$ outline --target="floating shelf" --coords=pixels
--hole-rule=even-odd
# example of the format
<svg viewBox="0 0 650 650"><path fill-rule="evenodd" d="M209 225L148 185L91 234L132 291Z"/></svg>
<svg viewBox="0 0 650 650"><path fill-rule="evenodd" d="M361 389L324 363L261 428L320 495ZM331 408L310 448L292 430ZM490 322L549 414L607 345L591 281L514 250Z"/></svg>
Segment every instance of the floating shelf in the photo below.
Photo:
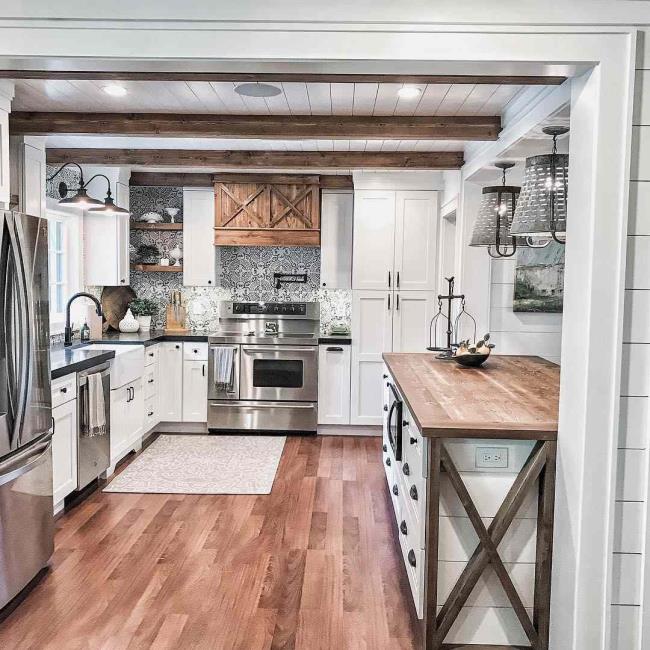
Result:
<svg viewBox="0 0 650 650"><path fill-rule="evenodd" d="M155 231L182 231L183 227L183 223L154 223L136 222L132 222L130 226L132 230Z"/></svg>
<svg viewBox="0 0 650 650"><path fill-rule="evenodd" d="M131 264L131 270L146 272L179 273L183 271L183 266L163 266L155 264Z"/></svg>

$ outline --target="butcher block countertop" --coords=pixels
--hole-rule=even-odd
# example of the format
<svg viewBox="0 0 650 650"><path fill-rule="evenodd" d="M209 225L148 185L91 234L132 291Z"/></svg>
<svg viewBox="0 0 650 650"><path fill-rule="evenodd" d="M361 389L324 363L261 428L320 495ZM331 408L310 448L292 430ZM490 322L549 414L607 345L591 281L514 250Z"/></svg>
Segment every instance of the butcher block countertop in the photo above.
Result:
<svg viewBox="0 0 650 650"><path fill-rule="evenodd" d="M539 357L492 355L481 368L464 368L452 361L439 360L431 353L384 353L383 358L411 414L423 436L443 438L499 438L545 440L557 440L560 367Z"/></svg>

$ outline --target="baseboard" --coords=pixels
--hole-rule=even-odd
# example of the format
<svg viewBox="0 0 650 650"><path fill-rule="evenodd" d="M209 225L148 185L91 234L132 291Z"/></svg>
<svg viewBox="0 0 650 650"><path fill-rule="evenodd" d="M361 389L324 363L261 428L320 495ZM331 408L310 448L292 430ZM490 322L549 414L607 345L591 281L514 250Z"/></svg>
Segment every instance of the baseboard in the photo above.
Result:
<svg viewBox="0 0 650 650"><path fill-rule="evenodd" d="M351 436L382 436L382 426L369 426L365 425L361 426L353 425L318 425L317 434L322 435Z"/></svg>
<svg viewBox="0 0 650 650"><path fill-rule="evenodd" d="M153 431L157 433L186 433L190 434L203 433L208 433L207 422L162 422L157 425Z"/></svg>

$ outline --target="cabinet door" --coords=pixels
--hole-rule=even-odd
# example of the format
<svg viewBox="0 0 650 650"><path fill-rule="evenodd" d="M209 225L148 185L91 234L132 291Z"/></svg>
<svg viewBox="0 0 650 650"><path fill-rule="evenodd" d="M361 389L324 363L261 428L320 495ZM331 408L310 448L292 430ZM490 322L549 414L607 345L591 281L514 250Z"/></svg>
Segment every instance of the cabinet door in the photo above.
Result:
<svg viewBox="0 0 650 650"><path fill-rule="evenodd" d="M207 422L207 361L198 361L184 360L183 365L183 422Z"/></svg>
<svg viewBox="0 0 650 650"><path fill-rule="evenodd" d="M75 399L56 407L52 411L52 416L54 420L54 433L52 443L53 503L56 505L77 488L77 400Z"/></svg>
<svg viewBox="0 0 650 650"><path fill-rule="evenodd" d="M320 278L322 287L328 289L351 289L352 253L353 205L353 192L337 192L323 190L321 197L321 261Z"/></svg>
<svg viewBox="0 0 650 650"><path fill-rule="evenodd" d="M318 424L350 424L350 395L351 345L324 344L319 346L319 380L318 403Z"/></svg>
<svg viewBox="0 0 650 650"><path fill-rule="evenodd" d="M144 429L144 404L145 398L142 377L131 384L131 398L128 404L128 444L130 449L142 436Z"/></svg>
<svg viewBox="0 0 650 650"><path fill-rule="evenodd" d="M183 354L182 343L176 342L163 342L159 349L159 380L158 384L159 408L159 421L176 422L182 421L183 379Z"/></svg>
<svg viewBox="0 0 650 650"><path fill-rule="evenodd" d="M129 444L130 427L129 420L129 410L131 395L130 386L124 386L117 389L111 390L111 414L110 449L111 465L114 465L118 460L124 456Z"/></svg>
<svg viewBox="0 0 650 650"><path fill-rule="evenodd" d="M393 287L394 279L395 196L395 191L379 191L362 190L355 192L354 209L353 279L352 284L354 290L387 290Z"/></svg>
<svg viewBox="0 0 650 650"><path fill-rule="evenodd" d="M433 191L401 191L396 193L395 263L395 290L436 290L436 277L438 206L438 193Z"/></svg>
<svg viewBox="0 0 650 650"><path fill-rule="evenodd" d="M213 189L183 189L183 246L185 253L183 264L183 283L187 286L215 286L215 281L214 212L215 198Z"/></svg>
<svg viewBox="0 0 650 650"><path fill-rule="evenodd" d="M39 217L45 217L45 179L46 173L45 152L43 147L36 147L26 144L22 144L22 158L23 162L21 192L21 199L22 211L27 214Z"/></svg>
<svg viewBox="0 0 650 650"><path fill-rule="evenodd" d="M130 282L129 259L129 215L105 215L86 212L84 218L84 259L85 281L86 285L109 286L126 286Z"/></svg>
<svg viewBox="0 0 650 650"><path fill-rule="evenodd" d="M392 351L392 317L394 305L394 295L388 291L353 291L352 327L351 412L351 424L360 425L382 425L382 372L383 364L382 353Z"/></svg>
<svg viewBox="0 0 650 650"><path fill-rule="evenodd" d="M427 291L402 291L394 293L393 329L392 334L393 352L424 352L429 344L429 327L433 314L435 303L434 293Z"/></svg>

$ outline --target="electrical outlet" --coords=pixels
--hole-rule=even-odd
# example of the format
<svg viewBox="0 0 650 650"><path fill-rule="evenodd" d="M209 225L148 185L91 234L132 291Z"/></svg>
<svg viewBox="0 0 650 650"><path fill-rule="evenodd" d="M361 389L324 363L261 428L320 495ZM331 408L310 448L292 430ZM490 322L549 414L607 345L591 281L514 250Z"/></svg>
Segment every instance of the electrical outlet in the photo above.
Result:
<svg viewBox="0 0 650 650"><path fill-rule="evenodd" d="M508 447L477 447L475 463L476 468L508 468Z"/></svg>

